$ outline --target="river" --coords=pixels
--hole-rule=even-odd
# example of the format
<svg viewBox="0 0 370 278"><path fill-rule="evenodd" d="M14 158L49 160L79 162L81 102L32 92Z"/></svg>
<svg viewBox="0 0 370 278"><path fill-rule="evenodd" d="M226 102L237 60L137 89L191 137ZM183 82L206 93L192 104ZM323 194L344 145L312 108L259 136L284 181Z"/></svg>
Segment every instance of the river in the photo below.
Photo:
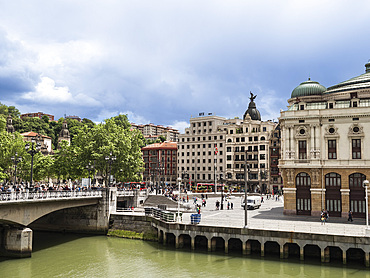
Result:
<svg viewBox="0 0 370 278"><path fill-rule="evenodd" d="M267 277L336 277L360 278L370 277L370 271L364 267L358 266L343 266L339 264L323 264L311 262L303 262L291 260L280 260L276 258L244 257L240 255L225 255L221 253L211 253L186 250L176 250L170 247L164 247L157 243L126 239L114 238L102 236L88 236L65 234L41 233L35 233L32 257L23 259L0 259L0 278L13 277L132 277L224 277L256 277L260 278Z"/></svg>

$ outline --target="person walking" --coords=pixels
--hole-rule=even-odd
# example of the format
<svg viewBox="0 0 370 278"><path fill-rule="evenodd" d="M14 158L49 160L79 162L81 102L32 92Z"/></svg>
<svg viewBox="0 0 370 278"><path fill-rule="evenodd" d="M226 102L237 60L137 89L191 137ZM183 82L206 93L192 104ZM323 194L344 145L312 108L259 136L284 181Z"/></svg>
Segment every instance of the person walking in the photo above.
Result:
<svg viewBox="0 0 370 278"><path fill-rule="evenodd" d="M349 211L348 214L348 221L349 221L353 222L352 213L352 211Z"/></svg>

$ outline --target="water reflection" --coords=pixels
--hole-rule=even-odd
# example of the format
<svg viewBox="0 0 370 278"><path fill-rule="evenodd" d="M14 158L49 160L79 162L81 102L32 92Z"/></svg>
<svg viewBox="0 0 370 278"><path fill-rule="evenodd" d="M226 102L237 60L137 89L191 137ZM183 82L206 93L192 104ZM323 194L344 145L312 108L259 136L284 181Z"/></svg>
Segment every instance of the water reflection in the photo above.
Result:
<svg viewBox="0 0 370 278"><path fill-rule="evenodd" d="M177 250L171 247L165 247L154 242L146 242L135 240L109 238L102 236L89 236L54 234L37 234L34 241L34 252L32 258L0 261L1 277L146 277L254 277L260 278L267 277L349 277L353 278L360 277L370 277L369 271L365 268L357 269L339 265L315 263L306 263L298 261L282 260L278 258L251 256L246 257L234 254L226 255L222 253L194 252L190 250Z"/></svg>

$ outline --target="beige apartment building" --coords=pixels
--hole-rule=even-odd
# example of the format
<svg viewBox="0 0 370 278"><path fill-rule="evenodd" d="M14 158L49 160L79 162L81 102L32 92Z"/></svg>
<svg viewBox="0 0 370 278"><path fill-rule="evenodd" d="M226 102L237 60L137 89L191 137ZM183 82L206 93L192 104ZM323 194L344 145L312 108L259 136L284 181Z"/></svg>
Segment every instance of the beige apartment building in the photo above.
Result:
<svg viewBox="0 0 370 278"><path fill-rule="evenodd" d="M219 174L224 172L225 168L225 160L224 156L225 152L225 139L226 131L220 128L225 123L225 118L217 116L209 115L204 116L201 112L199 117L192 117L190 120L190 127L185 129L185 133L179 135L178 148L178 176L181 177L185 174L189 175L189 181L185 181L193 185L197 183L214 183L216 174L217 184L218 182Z"/></svg>
<svg viewBox="0 0 370 278"><path fill-rule="evenodd" d="M310 215L319 215L322 209L327 209L330 216L346 217L351 210L354 217L365 217L365 190L363 186L363 181L370 178L370 147L370 112L370 63L367 63L365 73L333 86L326 88L317 82L309 80L302 83L292 91L291 96L288 100L289 106L287 110L282 112L279 119L282 132L282 155L279 165L284 183L284 214Z"/></svg>
<svg viewBox="0 0 370 278"><path fill-rule="evenodd" d="M171 127L165 127L161 125L155 125L151 123L149 124L143 124L139 125L132 123L131 122L131 127L134 129L138 129L143 135L146 139L154 139L154 140L160 137L161 136L165 136L167 142L168 141L177 142L179 133L179 131Z"/></svg>
<svg viewBox="0 0 370 278"><path fill-rule="evenodd" d="M223 183L234 189L244 188L244 168L246 164L249 165L248 185L249 191L256 192L271 192L269 166L269 157L270 137L277 124L271 121L261 121L261 117L254 102L255 96L251 94L249 106L242 119L237 118L233 119L227 119L222 117L210 115L204 116L202 112L198 117L194 117L190 119L190 127L185 129L185 133L179 135L178 150L178 176L182 177L182 174L189 174L190 184L205 183Z"/></svg>

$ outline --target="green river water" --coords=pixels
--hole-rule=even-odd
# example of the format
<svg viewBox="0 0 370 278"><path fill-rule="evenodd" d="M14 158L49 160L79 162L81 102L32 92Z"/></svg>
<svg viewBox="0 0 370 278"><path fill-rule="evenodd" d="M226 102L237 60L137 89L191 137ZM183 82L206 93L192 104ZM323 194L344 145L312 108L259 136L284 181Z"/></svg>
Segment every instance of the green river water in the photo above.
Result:
<svg viewBox="0 0 370 278"><path fill-rule="evenodd" d="M244 257L240 255L225 255L221 253L210 253L197 251L193 252L189 250L176 250L170 247L164 247L157 243L126 239L112 238L101 236L89 236L41 233L35 234L32 258L22 259L0 259L0 278L13 277L147 277L249 277L253 278L272 277L332 277L336 278L343 277L353 278L360 277L370 277L370 271L364 267L351 265L345 266L338 264L321 264L317 262L301 262L297 260L280 260L276 258Z"/></svg>

